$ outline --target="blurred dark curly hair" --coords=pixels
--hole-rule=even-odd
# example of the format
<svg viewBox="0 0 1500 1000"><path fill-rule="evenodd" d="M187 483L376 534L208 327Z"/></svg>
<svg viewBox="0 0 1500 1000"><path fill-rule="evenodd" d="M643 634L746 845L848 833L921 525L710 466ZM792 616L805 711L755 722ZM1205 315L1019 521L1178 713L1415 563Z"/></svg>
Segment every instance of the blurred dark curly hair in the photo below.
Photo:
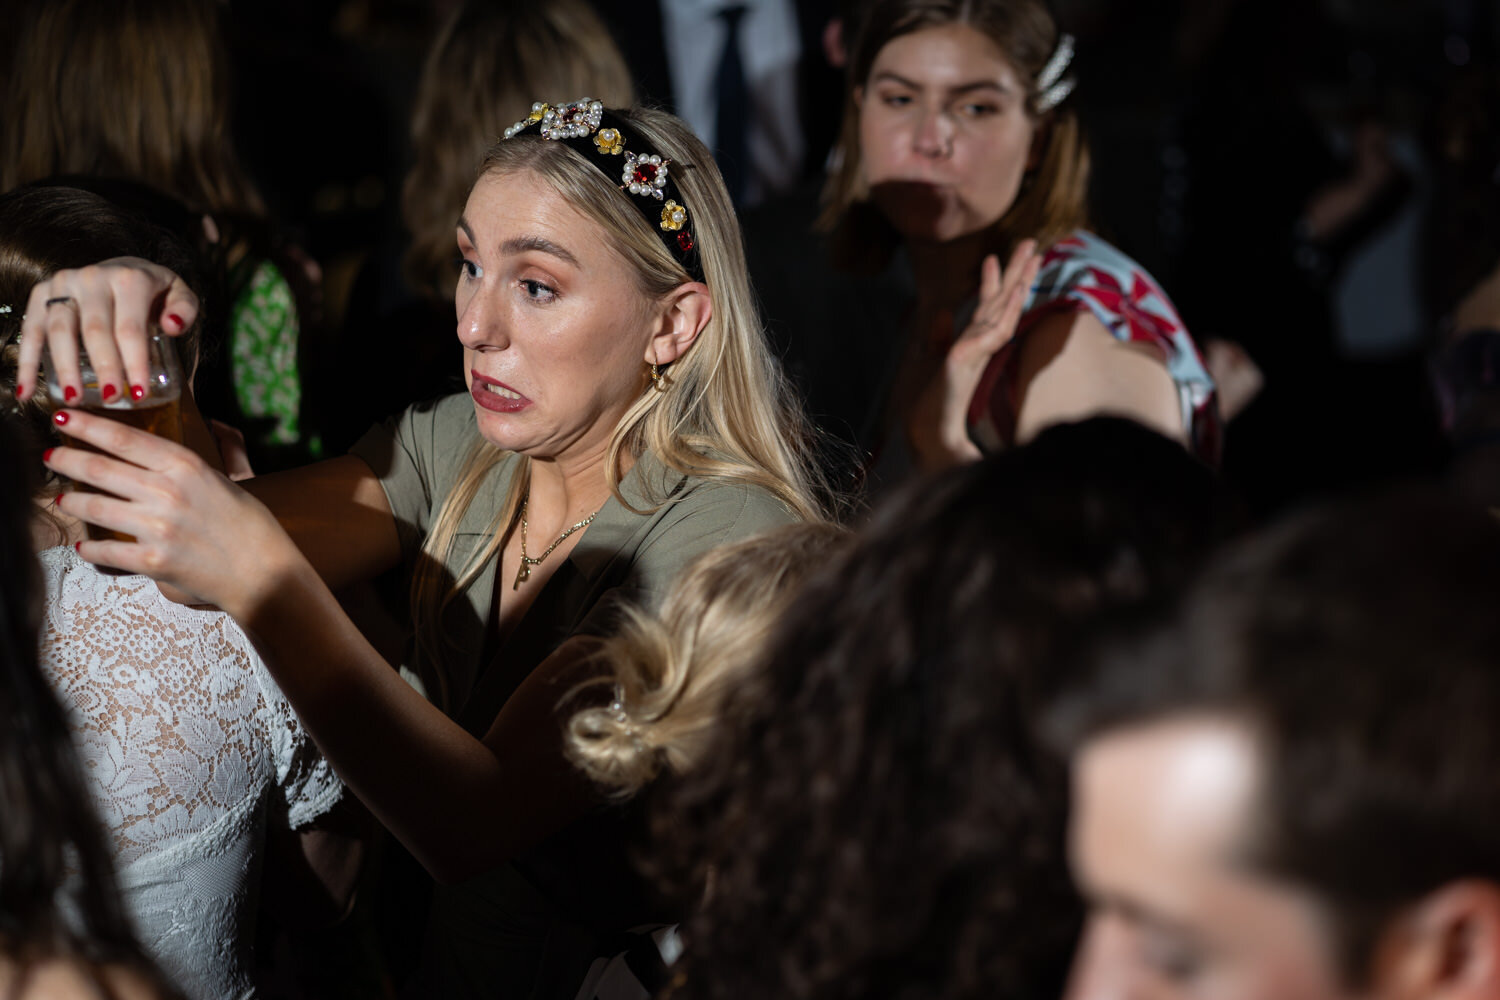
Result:
<svg viewBox="0 0 1500 1000"><path fill-rule="evenodd" d="M1039 705L1056 683L1062 651L1097 612L1138 603L1176 584L1219 530L1224 505L1212 475L1179 446L1124 420L1100 419L1048 431L1030 446L918 485L874 518L857 547L811 583L766 654L763 670L731 701L718 745L699 768L659 795L652 810L656 844L678 867L657 872L699 906L683 928L686 947L669 995L678 998L1008 998L1060 996L1083 913L1065 870L1065 767L1032 732Z"/></svg>

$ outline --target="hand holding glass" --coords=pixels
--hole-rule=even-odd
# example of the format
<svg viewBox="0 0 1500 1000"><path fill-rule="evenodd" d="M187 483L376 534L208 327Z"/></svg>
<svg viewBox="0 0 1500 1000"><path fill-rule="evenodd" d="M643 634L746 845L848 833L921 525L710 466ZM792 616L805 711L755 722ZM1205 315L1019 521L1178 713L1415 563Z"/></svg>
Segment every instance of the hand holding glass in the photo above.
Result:
<svg viewBox="0 0 1500 1000"><path fill-rule="evenodd" d="M159 329L153 328L149 336L150 375L140 386L142 391L138 399L133 393L116 394L106 402L101 396L99 380L81 344L79 350L79 361L82 390L82 397L70 402L65 400L65 388L59 384L49 351L43 357L48 396L55 407L73 406L180 444L183 439L180 401L184 382L174 345ZM88 537L92 540L116 540L135 542L135 537L88 524ZM71 489L78 492L103 492L82 483L75 483ZM70 446L89 451L99 450L81 441L73 440Z"/></svg>

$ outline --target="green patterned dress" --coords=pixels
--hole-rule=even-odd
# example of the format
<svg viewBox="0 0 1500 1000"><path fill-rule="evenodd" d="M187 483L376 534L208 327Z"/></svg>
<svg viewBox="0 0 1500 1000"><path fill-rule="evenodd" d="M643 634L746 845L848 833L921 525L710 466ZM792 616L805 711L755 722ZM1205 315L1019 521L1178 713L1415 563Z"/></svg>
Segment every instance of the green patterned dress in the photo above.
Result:
<svg viewBox="0 0 1500 1000"><path fill-rule="evenodd" d="M301 426L303 384L299 360L300 321L292 289L279 268L269 260L261 260L232 306L229 345L232 384L240 410L251 422L265 428L256 444L282 450L299 447L312 459L320 456L322 448L316 433L303 438L308 430Z"/></svg>

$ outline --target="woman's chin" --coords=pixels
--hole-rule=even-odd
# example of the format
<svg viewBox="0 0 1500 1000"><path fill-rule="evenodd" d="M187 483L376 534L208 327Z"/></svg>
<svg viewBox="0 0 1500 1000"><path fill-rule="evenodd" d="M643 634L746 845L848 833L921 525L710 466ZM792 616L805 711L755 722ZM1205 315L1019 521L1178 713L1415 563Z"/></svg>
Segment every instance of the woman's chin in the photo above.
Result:
<svg viewBox="0 0 1500 1000"><path fill-rule="evenodd" d="M953 187L910 182L887 181L874 185L871 190L872 200L900 236L907 241L944 243L971 235L987 227L985 221L974 216Z"/></svg>
<svg viewBox="0 0 1500 1000"><path fill-rule="evenodd" d="M984 225L976 225L967 220L937 221L939 222L912 220L907 224L893 220L893 226L902 239L911 243L947 244L978 234L988 227Z"/></svg>
<svg viewBox="0 0 1500 1000"><path fill-rule="evenodd" d="M505 451L526 452L539 444L538 435L531 432L521 414L492 412L476 407L476 419L478 432L487 442Z"/></svg>
<svg viewBox="0 0 1500 1000"><path fill-rule="evenodd" d="M927 213L911 211L887 211L886 215L892 226L904 241L920 243L947 243L977 234L988 228L988 224L960 212Z"/></svg>

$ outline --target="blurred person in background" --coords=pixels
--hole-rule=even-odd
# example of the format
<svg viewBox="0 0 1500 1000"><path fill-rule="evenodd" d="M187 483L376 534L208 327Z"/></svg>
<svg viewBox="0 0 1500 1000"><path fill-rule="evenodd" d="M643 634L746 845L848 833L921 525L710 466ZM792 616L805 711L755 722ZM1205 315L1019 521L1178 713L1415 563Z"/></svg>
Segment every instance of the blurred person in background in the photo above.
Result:
<svg viewBox="0 0 1500 1000"><path fill-rule="evenodd" d="M219 305L229 332L223 351L208 354L199 380L205 408L243 431L254 467L266 471L309 460L321 453L317 416L303 388L322 363L317 331L317 270L266 219L262 199L239 162L229 130L231 87L220 3L201 0L23 0L14 30L14 55L5 93L6 114L0 121L0 191L58 175L90 175L139 181L171 196L202 217L198 243L215 257L217 273L208 276L224 288Z"/></svg>
<svg viewBox="0 0 1500 1000"><path fill-rule="evenodd" d="M471 0L455 7L429 48L417 89L409 128L414 161L401 190L401 218L408 238L400 249L388 244L377 247L356 281L346 309L342 335L354 370L328 387L341 398L328 407L329 453L340 454L373 424L415 402L461 390L461 346L454 335L453 288L458 276L452 234L486 151L509 125L527 115L534 100L589 94L610 107L626 107L635 99L629 70L606 29L586 0L564 0L540 5L509 0Z"/></svg>
<svg viewBox="0 0 1500 1000"><path fill-rule="evenodd" d="M52 418L54 403L41 393L20 404L6 429L26 451L27 476L37 482L28 519L42 570L40 668L66 712L69 731L84 762L85 791L101 823L123 889L124 912L147 952L190 997L204 1000L255 995L253 936L260 903L276 899L294 928L334 922L344 914L360 858L359 842L330 815L344 790L271 679L248 639L223 613L173 604L144 576L109 576L79 557L73 546L87 537L83 524L54 503L65 484L57 475L31 476L42 469L43 449L60 444ZM0 196L0 303L23 303L36 281L102 257L137 256L196 278L192 255L171 234L89 192L54 185L29 185ZM6 348L0 362L0 398L14 400L22 307L14 306L0 317ZM181 406L184 437L206 461L219 462L214 441L185 388ZM195 327L177 340L189 373L200 346Z"/></svg>
<svg viewBox="0 0 1500 1000"><path fill-rule="evenodd" d="M1168 297L1138 265L1086 230L1089 154L1072 102L1074 45L1036 0L877 0L861 11L858 32L848 43L849 85L839 157L825 194L824 235L771 233L770 244L751 241L752 264L772 329L817 418L859 447L876 482L894 482L914 469L938 468L1022 441L1051 423L1107 412L1131 416L1214 458L1219 431L1212 381ZM1007 340L996 318L1018 282L1024 303L1016 336Z"/></svg>
<svg viewBox="0 0 1500 1000"><path fill-rule="evenodd" d="M1450 474L1458 489L1477 501L1500 507L1500 67L1482 64L1455 75L1430 116L1426 139L1438 175L1427 234L1425 287L1434 335L1432 367L1445 429L1454 451Z"/></svg>
<svg viewBox="0 0 1500 1000"><path fill-rule="evenodd" d="M1064 865L1065 769L1032 730L1039 705L1069 678L1059 672L1074 636L1101 615L1140 607L1177 586L1199 560L1225 515L1212 473L1177 444L1124 419L1098 418L1047 430L1030 444L913 485L879 511L854 546L808 582L764 650L752 681L729 697L718 735L695 768L665 790L654 811L660 841L655 861L676 876L691 909L670 996L682 998L1019 998L1059 996L1083 914Z"/></svg>
<svg viewBox="0 0 1500 1000"><path fill-rule="evenodd" d="M642 99L680 115L713 151L736 207L751 207L781 194L820 173L837 126L841 80L824 55L824 40L839 5L831 0L648 0L626 3L592 0L632 67Z"/></svg>
<svg viewBox="0 0 1500 1000"><path fill-rule="evenodd" d="M1334 4L1293 0L1190 0L1179 4L1158 48L1146 50L1175 74L1165 113L1156 106L1157 146L1147 147L1162 163L1157 200L1169 251L1165 266L1179 307L1197 333L1238 343L1263 374L1264 389L1226 429L1225 474L1262 514L1360 483L1439 471L1443 451L1421 358L1379 343L1391 330L1340 328L1342 319L1359 314L1339 305L1347 285L1369 261L1363 257L1422 193L1394 143L1403 116L1422 113L1398 92L1400 46L1381 46L1358 34L1386 17L1411 51L1438 56L1442 39L1427 32L1436 4ZM1396 318L1413 311L1414 255L1403 246L1387 246L1389 274L1361 279L1359 306L1409 339L1422 334ZM1240 300L1253 288L1257 308L1225 307ZM1361 337L1372 339L1364 359L1352 355Z"/></svg>
<svg viewBox="0 0 1500 1000"><path fill-rule="evenodd" d="M1072 871L1092 910L1069 1000L1335 1000L1339 998L1500 998L1500 743L1500 617L1500 530L1491 514L1435 495L1407 494L1341 503L1283 522L1217 560L1173 611L1108 640L1091 675L1081 677L1052 722L1073 755Z"/></svg>

